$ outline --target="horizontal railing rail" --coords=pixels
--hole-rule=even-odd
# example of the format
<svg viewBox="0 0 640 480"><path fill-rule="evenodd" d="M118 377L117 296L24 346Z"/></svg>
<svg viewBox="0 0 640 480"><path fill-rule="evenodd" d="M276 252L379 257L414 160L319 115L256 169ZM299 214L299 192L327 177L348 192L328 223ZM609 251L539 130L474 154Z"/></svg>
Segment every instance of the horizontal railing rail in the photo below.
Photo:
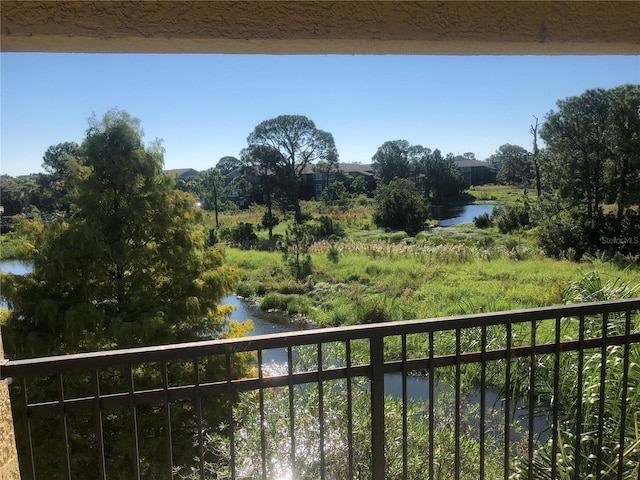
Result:
<svg viewBox="0 0 640 480"><path fill-rule="evenodd" d="M575 474L593 467L596 477L606 464L621 474L629 461L640 460L640 447L627 440L626 423L640 417L629 377L640 342L639 299L620 300L451 317L311 330L233 339L215 340L41 358L0 361L0 379L12 378L11 394L23 478L81 478L78 473L96 467L95 478L217 478L213 471L224 468L228 478L433 478L487 478L497 473L506 478L524 468L523 479L544 467L554 479L559 468L554 461L543 466L545 456L570 455ZM597 405L595 453L584 450L586 434L593 436L587 393ZM620 424L614 463L602 437L611 422ZM53 431L62 446L57 453L38 445L42 432ZM262 361L266 351L284 351L286 358L276 369ZM257 431L254 448L261 461L248 467L245 443ZM235 374L235 360L253 364L250 375ZM417 400L408 395L411 380L420 381L421 396ZM401 376L399 390L389 393L390 375ZM162 455L149 453L145 442L164 446ZM610 398L616 398L615 420L608 421ZM595 371L598 376L597 389L584 381ZM314 416L315 427L300 431L310 421L305 415ZM277 434L268 429L284 420ZM451 436L450 452L441 446ZM95 448L83 450L81 438ZM315 446L302 448L313 435ZM127 473L121 473L126 457ZM572 374L573 384L563 377ZM184 460L197 458L190 466ZM310 468L310 457L318 463Z"/></svg>

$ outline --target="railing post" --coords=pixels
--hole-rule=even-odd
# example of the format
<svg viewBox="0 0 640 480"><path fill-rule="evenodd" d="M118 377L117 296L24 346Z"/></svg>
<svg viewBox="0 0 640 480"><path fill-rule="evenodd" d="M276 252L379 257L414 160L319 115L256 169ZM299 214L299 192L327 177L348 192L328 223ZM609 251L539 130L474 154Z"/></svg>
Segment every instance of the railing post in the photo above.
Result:
<svg viewBox="0 0 640 480"><path fill-rule="evenodd" d="M2 380L0 383L0 478L15 479L21 478L19 468L11 406L8 385L7 381ZM0 335L0 363L4 359L3 352L2 339Z"/></svg>
<svg viewBox="0 0 640 480"><path fill-rule="evenodd" d="M372 439L372 480L384 480L385 474L385 437L384 410L384 344L382 335L375 335L370 338L371 385L371 417Z"/></svg>

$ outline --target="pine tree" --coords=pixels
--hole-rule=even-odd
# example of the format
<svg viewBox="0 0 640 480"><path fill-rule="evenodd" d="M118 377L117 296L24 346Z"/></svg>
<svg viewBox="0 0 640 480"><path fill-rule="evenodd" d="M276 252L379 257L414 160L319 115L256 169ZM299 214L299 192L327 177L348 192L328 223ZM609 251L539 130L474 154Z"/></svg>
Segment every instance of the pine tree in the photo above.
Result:
<svg viewBox="0 0 640 480"><path fill-rule="evenodd" d="M138 120L121 111L111 110L99 122L93 118L82 147L84 166L78 165L72 173L73 215L67 222L61 221L51 224L35 259L33 273L24 277L5 276L3 283L3 293L13 311L3 331L8 353L14 357L57 354L195 340L217 335L225 323L227 311L217 304L230 292L236 280L236 272L224 264L221 249L205 248L205 238L199 227L200 213L193 205L192 196L174 189L173 179L162 173L163 153L158 140L145 149Z"/></svg>

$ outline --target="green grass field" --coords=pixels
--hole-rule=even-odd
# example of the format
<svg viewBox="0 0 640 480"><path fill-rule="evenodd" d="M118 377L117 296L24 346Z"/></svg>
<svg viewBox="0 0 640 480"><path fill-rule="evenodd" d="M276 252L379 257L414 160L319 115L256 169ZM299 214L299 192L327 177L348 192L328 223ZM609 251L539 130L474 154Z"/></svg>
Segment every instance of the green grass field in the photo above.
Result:
<svg viewBox="0 0 640 480"><path fill-rule="evenodd" d="M450 244L432 245L426 242L400 245L378 241L369 243L346 241L337 245L340 252L339 260L335 264L326 258L326 245L316 245L312 255L313 273L305 282L295 282L284 266L280 253L227 249L227 261L239 267L242 279L236 292L247 297L276 293L287 295L300 306L300 311L322 326L334 326L366 322L425 318L546 306L561 303L569 283L594 270L605 281L619 279L629 285L640 284L639 270L620 269L609 263L599 261L578 263L545 258L530 246L525 258L519 260L513 252L500 247L489 250Z"/></svg>

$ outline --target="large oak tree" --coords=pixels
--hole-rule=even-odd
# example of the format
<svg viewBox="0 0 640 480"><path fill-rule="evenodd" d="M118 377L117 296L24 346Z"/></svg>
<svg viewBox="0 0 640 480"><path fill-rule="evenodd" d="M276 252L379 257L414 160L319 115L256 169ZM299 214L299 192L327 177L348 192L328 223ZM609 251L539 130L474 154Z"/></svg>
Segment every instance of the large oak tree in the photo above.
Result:
<svg viewBox="0 0 640 480"><path fill-rule="evenodd" d="M279 152L281 160L277 166L279 177L290 197L295 214L296 223L301 221L301 214L299 200L299 190L302 174L307 166L321 160L328 162L337 162L338 154L333 137L331 133L318 129L313 121L304 116L298 115L282 115L263 122L256 126L254 130L247 139L249 149L262 146L273 148Z"/></svg>

